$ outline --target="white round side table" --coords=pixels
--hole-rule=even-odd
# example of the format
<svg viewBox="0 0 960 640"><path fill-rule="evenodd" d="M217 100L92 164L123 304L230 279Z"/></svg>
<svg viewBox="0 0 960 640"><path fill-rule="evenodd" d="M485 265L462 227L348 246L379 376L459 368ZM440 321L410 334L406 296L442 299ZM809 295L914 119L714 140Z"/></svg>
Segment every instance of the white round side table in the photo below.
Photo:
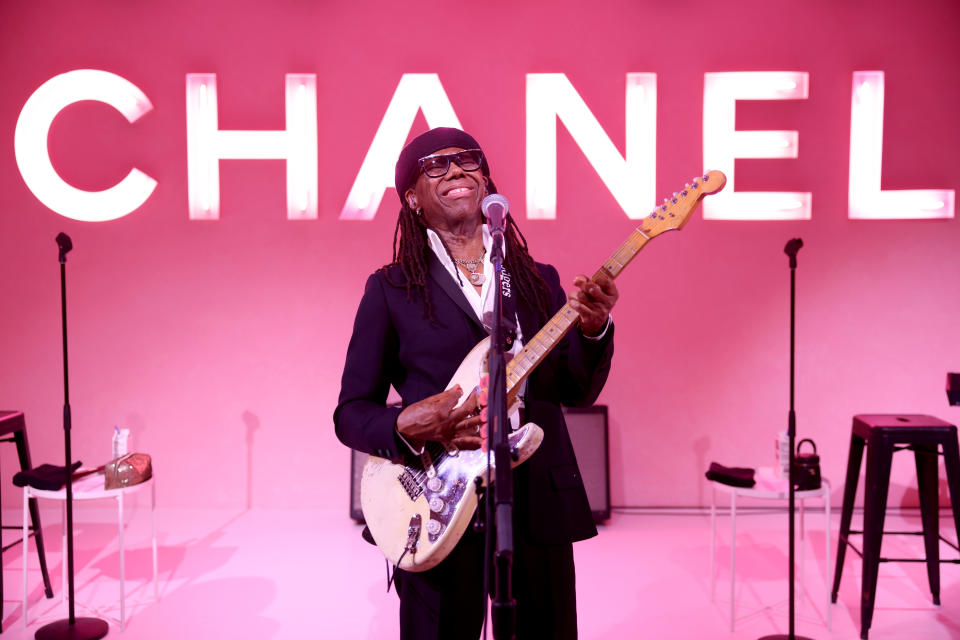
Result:
<svg viewBox="0 0 960 640"><path fill-rule="evenodd" d="M760 467L755 475L756 485L748 488L731 486L711 480L713 488L710 516L711 520L711 541L710 552L711 556L710 577L711 600L714 600L715 568L717 489L730 494L731 538L730 599L730 630L734 631L735 617L736 530L737 498L754 498L776 500L789 500L789 487L786 480L775 476L772 468ZM829 586L831 566L830 559L830 484L828 479L822 478L821 487L813 490L795 491L795 497L799 518L799 537L801 598L804 592L805 534L804 501L811 498L822 498L825 521L825 559L827 570L827 588L826 613L828 630L832 629L832 611Z"/></svg>
<svg viewBox="0 0 960 640"><path fill-rule="evenodd" d="M125 625L125 573L124 550L124 496L149 488L151 496L151 525L154 601L159 600L157 547L155 510L156 506L155 481L153 477L142 483L127 487L108 490L104 488L104 474L101 472L88 475L74 481L72 489L74 502L103 499L115 499L117 504L119 561L120 565L119 595L120 601L120 627L123 632ZM28 625L27 574L27 560L28 514L27 505L30 498L58 500L63 503L63 519L61 524L63 552L62 573L62 600L66 600L67 589L66 534L66 487L56 490L44 490L25 486L23 492L24 513L22 534L23 538L23 627Z"/></svg>

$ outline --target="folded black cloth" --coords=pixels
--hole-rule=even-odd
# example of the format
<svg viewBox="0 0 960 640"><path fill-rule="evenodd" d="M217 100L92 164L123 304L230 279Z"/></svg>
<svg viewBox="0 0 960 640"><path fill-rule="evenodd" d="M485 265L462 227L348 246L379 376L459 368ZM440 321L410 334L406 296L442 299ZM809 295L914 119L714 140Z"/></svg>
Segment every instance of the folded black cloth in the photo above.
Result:
<svg viewBox="0 0 960 640"><path fill-rule="evenodd" d="M754 475L755 470L751 468L736 468L726 467L715 462L711 462L709 470L705 474L707 479L732 486L749 488L755 485Z"/></svg>
<svg viewBox="0 0 960 640"><path fill-rule="evenodd" d="M49 464L42 464L32 469L18 472L13 477L13 482L16 486L23 487L28 485L37 489L55 491L60 489L66 484L66 471L64 466L53 465ZM71 472L76 471L80 466L82 462L78 461L72 465Z"/></svg>

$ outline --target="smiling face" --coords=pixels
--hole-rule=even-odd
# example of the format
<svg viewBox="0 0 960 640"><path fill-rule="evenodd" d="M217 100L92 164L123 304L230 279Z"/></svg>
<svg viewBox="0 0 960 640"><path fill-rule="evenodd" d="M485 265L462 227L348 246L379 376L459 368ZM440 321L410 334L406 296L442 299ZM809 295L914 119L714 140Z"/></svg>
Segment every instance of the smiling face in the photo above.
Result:
<svg viewBox="0 0 960 640"><path fill-rule="evenodd" d="M479 222L481 218L480 203L486 193L486 179L479 168L467 172L455 162L450 162L449 169L443 177L432 178L421 172L414 187L406 191L405 198L413 210L421 209L427 224L436 229L452 229L474 220ZM454 153L464 150L459 147L447 147L430 154L435 155Z"/></svg>

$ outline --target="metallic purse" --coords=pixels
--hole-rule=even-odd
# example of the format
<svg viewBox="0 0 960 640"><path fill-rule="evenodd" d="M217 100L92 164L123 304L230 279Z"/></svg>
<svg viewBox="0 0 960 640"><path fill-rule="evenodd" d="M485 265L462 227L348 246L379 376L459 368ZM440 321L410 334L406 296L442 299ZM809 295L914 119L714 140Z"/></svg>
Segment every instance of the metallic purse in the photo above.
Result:
<svg viewBox="0 0 960 640"><path fill-rule="evenodd" d="M151 459L149 455L140 453L130 453L110 461L105 467L105 489L109 490L133 486L144 482L152 477L152 470Z"/></svg>

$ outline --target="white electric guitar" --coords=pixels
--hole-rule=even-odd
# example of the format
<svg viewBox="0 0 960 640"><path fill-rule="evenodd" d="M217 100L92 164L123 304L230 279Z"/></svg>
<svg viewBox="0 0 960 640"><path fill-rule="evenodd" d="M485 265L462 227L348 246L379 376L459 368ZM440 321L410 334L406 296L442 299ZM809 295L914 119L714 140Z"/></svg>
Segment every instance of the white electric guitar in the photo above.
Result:
<svg viewBox="0 0 960 640"><path fill-rule="evenodd" d="M472 518L478 502L475 479L485 484L488 471L488 457L486 451L449 449L438 443L429 442L417 465L401 465L380 457L370 456L363 470L361 481L361 504L365 520L377 545L388 560L400 569L415 572L428 570L443 560L457 544ZM654 210L614 253L594 276L604 275L614 279L650 240L663 232L682 228L704 197L723 189L726 179L722 172L711 171L686 186ZM506 376L509 407L513 410L522 383L578 320L578 314L566 303L507 365ZM447 388L459 384L463 390L475 390L486 371L489 342L488 337L471 350L456 372ZM527 423L508 436L515 466L527 460L543 441L543 430L533 423Z"/></svg>

